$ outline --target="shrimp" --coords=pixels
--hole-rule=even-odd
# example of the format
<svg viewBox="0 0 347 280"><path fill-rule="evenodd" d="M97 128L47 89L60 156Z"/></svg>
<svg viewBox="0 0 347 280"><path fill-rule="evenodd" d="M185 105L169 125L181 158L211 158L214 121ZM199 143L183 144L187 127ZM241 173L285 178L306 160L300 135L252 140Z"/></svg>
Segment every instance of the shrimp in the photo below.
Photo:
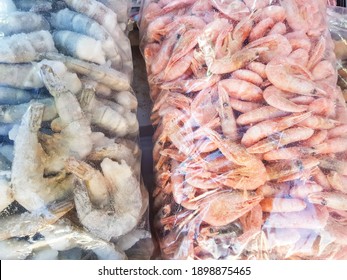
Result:
<svg viewBox="0 0 347 280"><path fill-rule="evenodd" d="M31 99L35 98L35 94L27 90L23 90L10 87L0 87L0 104L3 105L17 105L17 104L29 102Z"/></svg>
<svg viewBox="0 0 347 280"><path fill-rule="evenodd" d="M266 220L263 226L265 228L285 228L291 229L295 228L306 229L322 229L326 226L329 215L327 209L319 207L314 207L313 209L308 208L302 211L294 212L278 213L274 213L269 216Z"/></svg>
<svg viewBox="0 0 347 280"><path fill-rule="evenodd" d="M34 13L45 12L50 12L48 11L52 10L52 0L13 0L14 3L18 10L29 11Z"/></svg>
<svg viewBox="0 0 347 280"><path fill-rule="evenodd" d="M1 166L0 185L0 212L2 211L11 204L14 200L12 192L12 189L10 185L11 179L10 180L11 174L10 172L4 172L4 170L3 166ZM3 159L1 159L1 165L3 165Z"/></svg>
<svg viewBox="0 0 347 280"><path fill-rule="evenodd" d="M238 51L230 56L224 57L220 59L214 59L210 65L208 65L208 68L211 73L216 74L222 74L229 73L235 71L244 67L250 62L257 59L261 53L266 51L269 49L266 47L256 47L258 48L243 49Z"/></svg>
<svg viewBox="0 0 347 280"><path fill-rule="evenodd" d="M226 0L228 1L220 0L215 0L211 3L214 8L215 8L223 14L233 20L237 20L238 21L245 17L247 17L250 13L250 12L246 5L243 1L233 0Z"/></svg>
<svg viewBox="0 0 347 280"><path fill-rule="evenodd" d="M285 212L292 212L301 211L305 209L306 208L306 204L304 200L293 198L279 198L268 197L263 199L260 203L263 212L268 212L273 213L280 212L284 213Z"/></svg>
<svg viewBox="0 0 347 280"><path fill-rule="evenodd" d="M247 101L258 101L262 100L262 91L260 88L253 84L246 81L235 79L227 79L220 81L218 84L218 91L226 91L229 95L230 97Z"/></svg>
<svg viewBox="0 0 347 280"><path fill-rule="evenodd" d="M91 233L107 241L125 234L129 232L136 226L140 219L143 205L140 187L140 182L135 178L131 169L123 160L120 164L105 157L101 164L101 169L104 176L111 186L110 198L110 204L102 208L95 206L91 203L87 188L84 181L76 181L74 188L74 197L76 209L81 222Z"/></svg>
<svg viewBox="0 0 347 280"><path fill-rule="evenodd" d="M268 18L265 18L255 25L251 32L249 36L249 41L251 42L263 37L273 27L275 23L270 17L266 17Z"/></svg>
<svg viewBox="0 0 347 280"><path fill-rule="evenodd" d="M118 47L117 46L110 35L99 23L84 15L70 10L66 8L56 13L51 14L51 18L50 21L53 27L59 30L68 30L73 31L77 33L83 34L101 42L102 49L107 57L111 59L112 63L117 69L121 69L122 65L122 58L119 53ZM82 44L83 41L79 42Z"/></svg>
<svg viewBox="0 0 347 280"><path fill-rule="evenodd" d="M304 105L298 105L284 97L285 93L282 91L273 86L270 86L265 89L263 93L263 96L266 102L273 107L286 112L294 112L298 113L306 111L308 107Z"/></svg>
<svg viewBox="0 0 347 280"><path fill-rule="evenodd" d="M124 42L124 43L117 45L121 56L124 62L131 61L131 54L130 41L124 33L118 23L117 14L103 4L95 0L87 0L82 2L77 0L63 0L67 5L74 10L89 17L97 22L103 26L110 34L114 40L115 43L120 42Z"/></svg>
<svg viewBox="0 0 347 280"><path fill-rule="evenodd" d="M111 68L106 68L105 66L101 66L90 63L77 59L59 54L53 53L48 53L43 56L48 59L55 60L63 62L70 71L85 75L92 79L101 83L116 91L126 91L131 89L130 81L126 74L122 73ZM1 63L0 66L0 73L2 73L1 70Z"/></svg>
<svg viewBox="0 0 347 280"><path fill-rule="evenodd" d="M83 113L76 97L67 89L61 84L60 79L55 73L51 67L47 65L43 65L41 68L41 75L46 87L54 98L56 107L63 127L61 134L67 142L68 144L69 154L76 156L80 159L86 157L92 149L91 129L90 124ZM83 138L83 142L79 140Z"/></svg>
<svg viewBox="0 0 347 280"><path fill-rule="evenodd" d="M228 224L247 213L254 207L262 200L262 196L257 194L237 192L224 191L224 192L215 193L206 197L199 205L199 215L203 221L213 226L223 226Z"/></svg>
<svg viewBox="0 0 347 280"><path fill-rule="evenodd" d="M303 147L300 146L296 147L291 147L285 148L278 146L277 146L279 149L272 150L267 152L263 155L263 159L268 161L287 160L294 160L306 154L306 155L310 154L310 149ZM280 142L280 141L281 140L277 141Z"/></svg>
<svg viewBox="0 0 347 280"><path fill-rule="evenodd" d="M238 99L230 98L231 102L231 107L235 110L242 113L246 113L257 109L263 106L262 105L261 103L248 102L239 100Z"/></svg>
<svg viewBox="0 0 347 280"><path fill-rule="evenodd" d="M268 35L276 35L274 34L285 35L287 32L287 26L282 22L277 22L271 29L268 33Z"/></svg>
<svg viewBox="0 0 347 280"><path fill-rule="evenodd" d="M262 140L251 146L246 149L250 153L265 153L275 149L279 149L283 146L310 138L314 134L314 130L309 128L303 127L298 127L294 128L290 128L281 132L277 134L272 135L267 139Z"/></svg>
<svg viewBox="0 0 347 280"><path fill-rule="evenodd" d="M311 116L310 112L305 113L296 115L292 115L280 118L269 120L264 121L257 124L249 128L242 138L241 143L247 147L248 147L260 140L275 133L280 132L297 124Z"/></svg>
<svg viewBox="0 0 347 280"><path fill-rule="evenodd" d="M129 111L127 112L123 112L116 108L115 109L108 105L111 104L105 104L96 98L94 91L90 88L85 88L82 93L80 99L81 105L84 110L90 114L91 125L92 124L96 125L106 130L110 133L114 135L121 136L130 135L138 132L139 127L138 122L134 114Z"/></svg>
<svg viewBox="0 0 347 280"><path fill-rule="evenodd" d="M5 14L1 15L0 29L4 37L5 36L9 36L20 33L28 33L36 31L45 30L49 30L50 28L48 21L41 15L31 12L23 12L17 11L9 14Z"/></svg>
<svg viewBox="0 0 347 280"><path fill-rule="evenodd" d="M347 210L347 194L340 193L336 192L326 192L322 191L324 192L317 192L309 194L307 198L308 202L315 204L320 204L324 206L326 206L333 209L345 211Z"/></svg>
<svg viewBox="0 0 347 280"><path fill-rule="evenodd" d="M274 118L283 117L287 115L288 115L288 113L280 110L271 106L264 106L260 107L259 105L259 107L244 113L239 116L236 121L238 125L246 125L253 124L267 120Z"/></svg>
<svg viewBox="0 0 347 280"><path fill-rule="evenodd" d="M40 104L44 105L42 120L44 121L48 121L52 120L57 116L57 112L55 106L54 99L50 98L45 98L43 99L34 99L27 103L23 103L18 105L0 105L0 122L5 123L15 123L20 122L20 121L25 113L31 105L40 102Z"/></svg>
<svg viewBox="0 0 347 280"><path fill-rule="evenodd" d="M258 86L261 86L263 82L263 80L261 76L255 72L245 69L239 69L241 70L236 70L236 71L232 73L232 77L236 79L243 80L254 84Z"/></svg>
<svg viewBox="0 0 347 280"><path fill-rule="evenodd" d="M48 31L43 30L26 34L22 33L6 37L0 40L0 63L22 63L35 61L41 53L52 52L56 52L52 36Z"/></svg>
<svg viewBox="0 0 347 280"><path fill-rule="evenodd" d="M65 198L71 193L72 187L70 178L60 174L56 176L48 178L44 178L45 168L45 163L47 156L38 140L38 130L40 129L44 106L41 104L32 104L23 117L15 138L14 155L12 166L11 185L12 183L14 197L19 203L29 211L33 211L44 207L49 203L56 200Z"/></svg>
<svg viewBox="0 0 347 280"><path fill-rule="evenodd" d="M332 171L327 176L327 178L330 184L333 189L341 192L345 194L347 194L347 176L339 174L338 172Z"/></svg>
<svg viewBox="0 0 347 280"><path fill-rule="evenodd" d="M69 200L64 201L60 201L49 204L46 209L38 209L32 213L26 212L20 214L16 214L4 217L1 217L0 230L0 241L8 239L14 237L24 237L29 235L33 235L40 231L44 229L51 224L53 224L62 217L73 208L73 201Z"/></svg>
<svg viewBox="0 0 347 280"><path fill-rule="evenodd" d="M312 181L306 181L308 182L304 182L301 186L300 184L296 185L291 188L289 193L291 197L296 198L307 199L307 197L309 194L323 191L323 187L320 185Z"/></svg>
<svg viewBox="0 0 347 280"><path fill-rule="evenodd" d="M281 57L274 59L267 64L266 69L266 73L269 80L275 87L282 90L300 94L305 95L323 95L326 93L318 87L315 83L311 81L310 76L305 68L297 64L288 58Z"/></svg>
<svg viewBox="0 0 347 280"><path fill-rule="evenodd" d="M334 138L327 139L325 142L319 144L312 147L312 152L315 154L323 154L338 153L343 152L347 150L347 143L346 138L338 137Z"/></svg>
<svg viewBox="0 0 347 280"><path fill-rule="evenodd" d="M74 32L65 30L63 31L54 31L53 36L54 42L58 49L64 53L86 61L93 62L100 64L105 64L106 62L105 54L102 48L101 40L100 42L88 36Z"/></svg>

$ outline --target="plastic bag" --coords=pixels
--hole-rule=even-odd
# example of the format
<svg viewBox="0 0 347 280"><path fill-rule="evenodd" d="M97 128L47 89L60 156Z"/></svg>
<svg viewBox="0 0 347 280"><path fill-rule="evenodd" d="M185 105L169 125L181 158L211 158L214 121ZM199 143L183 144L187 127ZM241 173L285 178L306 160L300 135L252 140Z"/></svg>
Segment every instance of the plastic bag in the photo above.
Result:
<svg viewBox="0 0 347 280"><path fill-rule="evenodd" d="M290 0L272 1L202 0L154 1L146 0L143 4L140 22L141 44L153 100L152 121L156 127L153 154L156 184L154 194L155 227L163 259L347 259L347 180L347 109L340 90L337 86L336 62L326 17L326 1L306 1Z"/></svg>
<svg viewBox="0 0 347 280"><path fill-rule="evenodd" d="M347 45L346 41L347 35L347 9L344 7L329 7L328 10L329 28L331 32L335 47L335 52L337 60L338 70L339 77L338 84L341 88L343 90L343 94L346 101L347 101L347 67L346 69L347 61Z"/></svg>
<svg viewBox="0 0 347 280"><path fill-rule="evenodd" d="M0 40L0 127L1 135L0 158L0 237L1 259L127 259L149 259L153 248L148 219L148 193L141 180L141 152L139 146L139 126L137 118L137 100L131 88L132 64L131 47L123 25L128 22L129 1L66 0L62 1L21 0L13 1L1 1L0 19L0 32L3 36Z"/></svg>

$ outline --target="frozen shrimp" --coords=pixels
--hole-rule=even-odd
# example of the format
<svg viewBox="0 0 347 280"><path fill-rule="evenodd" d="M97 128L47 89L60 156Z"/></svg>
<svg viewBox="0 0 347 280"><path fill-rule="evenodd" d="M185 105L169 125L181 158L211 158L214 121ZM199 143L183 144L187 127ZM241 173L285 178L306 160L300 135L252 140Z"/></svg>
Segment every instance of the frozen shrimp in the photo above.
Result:
<svg viewBox="0 0 347 280"><path fill-rule="evenodd" d="M30 64L0 64L0 72L1 78L0 85L11 87L23 89L36 89L41 88L44 86L40 76L36 68L36 63Z"/></svg>
<svg viewBox="0 0 347 280"><path fill-rule="evenodd" d="M112 62L117 69L121 69L122 65L122 59L119 54L117 47L109 33L98 23L90 18L82 14L77 13L66 8L56 13L52 14L50 21L53 27L59 30L68 30L83 34L95 39L96 40L101 42L102 48L106 55Z"/></svg>
<svg viewBox="0 0 347 280"><path fill-rule="evenodd" d="M43 30L26 34L16 34L9 37L6 37L0 40L0 62L5 63L22 63L29 62L37 60L41 53L52 52L56 51L52 37L52 35L47 31Z"/></svg>
<svg viewBox="0 0 347 280"><path fill-rule="evenodd" d="M53 33L54 42L57 48L64 53L68 55L73 56L82 60L85 60L90 62L94 62L100 64L105 64L106 62L105 54L102 48L101 40L100 42L91 37L85 35L70 31L65 30L63 31L57 31Z"/></svg>
<svg viewBox="0 0 347 280"><path fill-rule="evenodd" d="M46 98L42 99L35 99L27 103L23 103L18 105L0 105L0 122L5 123L19 123L25 113L31 105L36 103L39 102L44 106L42 120L45 121L49 121L53 119L57 116L57 112L55 106L54 100L51 98Z"/></svg>
<svg viewBox="0 0 347 280"><path fill-rule="evenodd" d="M9 36L20 33L28 33L36 31L45 30L49 30L50 26L47 20L41 15L35 13L29 12L23 12L17 11L6 15L2 15L2 19L0 23L0 30L4 36Z"/></svg>
<svg viewBox="0 0 347 280"><path fill-rule="evenodd" d="M13 188L14 198L24 207L29 211L33 211L44 207L50 202L64 198L70 193L72 188L71 181L60 174L49 178L44 178L45 170L45 161L47 157L38 139L38 131L41 126L44 105L40 104L32 104L22 118L21 124L16 133L14 151L14 157L12 165L11 183Z"/></svg>
<svg viewBox="0 0 347 280"><path fill-rule="evenodd" d="M109 87L114 90L121 91L125 91L130 89L130 83L129 79L127 75L111 68L108 68L104 66L100 66L77 59L59 54L54 53L44 54L45 58L63 62L67 68L71 71L88 76L88 77L105 85ZM0 65L0 74L1 72L1 63Z"/></svg>
<svg viewBox="0 0 347 280"><path fill-rule="evenodd" d="M110 204L102 208L95 206L90 202L90 198L85 185L84 181L76 182L74 188L74 197L77 212L81 222L90 232L105 240L118 237L131 231L137 224L140 218L142 206L142 198L140 188L140 182L135 178L131 169L124 161L118 163L106 158L102 161L101 166L102 171L105 178L109 183L111 187L110 198Z"/></svg>
<svg viewBox="0 0 347 280"><path fill-rule="evenodd" d="M11 204L14 200L12 192L12 189L10 185L11 179L10 180L11 173L10 171L6 172L2 171L4 170L2 166L1 170L0 179L0 212L2 211ZM2 162L3 161L1 158L1 165L3 165Z"/></svg>
<svg viewBox="0 0 347 280"><path fill-rule="evenodd" d="M0 104L3 105L14 105L28 102L32 99L36 97L35 96L32 92L25 90L18 89L10 87L0 87Z"/></svg>

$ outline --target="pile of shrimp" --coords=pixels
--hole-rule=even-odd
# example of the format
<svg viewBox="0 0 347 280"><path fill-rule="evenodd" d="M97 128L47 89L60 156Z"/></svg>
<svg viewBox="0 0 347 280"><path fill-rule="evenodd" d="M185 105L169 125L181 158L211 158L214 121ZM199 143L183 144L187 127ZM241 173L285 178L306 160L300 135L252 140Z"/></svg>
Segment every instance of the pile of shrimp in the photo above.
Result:
<svg viewBox="0 0 347 280"><path fill-rule="evenodd" d="M163 258L168 259L347 259L347 109L337 82L336 60L326 18L326 1L278 0L201 0L149 1L144 3L140 26L141 41L153 102L152 121L156 127L153 152L156 186L154 193L155 226Z"/></svg>
<svg viewBox="0 0 347 280"><path fill-rule="evenodd" d="M148 245L151 238L147 222L148 195L141 181L140 168L140 151L138 143L139 126L136 114L137 100L131 87L132 63L130 42L124 30L126 20L114 12L114 7L123 4L118 12L129 9L124 1L69 0L61 1L15 1L7 0L0 3L0 32L3 36L0 41L0 130L1 136L0 159L0 237L1 259L70 258L134 258L139 251L138 242ZM55 231L60 232L60 238L54 239ZM23 250L16 249L23 245ZM60 227L67 228L63 232Z"/></svg>

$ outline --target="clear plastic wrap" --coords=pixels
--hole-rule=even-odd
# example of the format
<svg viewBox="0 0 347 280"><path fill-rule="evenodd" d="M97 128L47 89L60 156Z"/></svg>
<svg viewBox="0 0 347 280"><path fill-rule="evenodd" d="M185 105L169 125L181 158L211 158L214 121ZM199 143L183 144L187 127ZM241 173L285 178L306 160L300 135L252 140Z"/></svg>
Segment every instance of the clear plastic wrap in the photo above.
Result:
<svg viewBox="0 0 347 280"><path fill-rule="evenodd" d="M153 102L152 121L155 127L153 155L156 185L154 196L155 228L163 259L347 259L347 109L337 82L336 61L326 15L327 1L269 0L193 0L161 1L144 0L140 20L141 47L146 64Z"/></svg>
<svg viewBox="0 0 347 280"><path fill-rule="evenodd" d="M87 0L42 1L38 0L1 0L0 11L0 105L0 130L1 134L0 159L0 259L150 259L153 249L148 216L148 194L141 178L141 153L139 145L139 126L137 118L137 99L131 87L132 65L131 46L125 30L130 10L130 2L123 0L109 0L105 1Z"/></svg>
<svg viewBox="0 0 347 280"><path fill-rule="evenodd" d="M346 43L347 37L347 8L343 7L328 7L329 28L331 32L335 47L335 52L337 60L338 70L339 77L338 84L342 89L345 100L347 101L347 41Z"/></svg>

